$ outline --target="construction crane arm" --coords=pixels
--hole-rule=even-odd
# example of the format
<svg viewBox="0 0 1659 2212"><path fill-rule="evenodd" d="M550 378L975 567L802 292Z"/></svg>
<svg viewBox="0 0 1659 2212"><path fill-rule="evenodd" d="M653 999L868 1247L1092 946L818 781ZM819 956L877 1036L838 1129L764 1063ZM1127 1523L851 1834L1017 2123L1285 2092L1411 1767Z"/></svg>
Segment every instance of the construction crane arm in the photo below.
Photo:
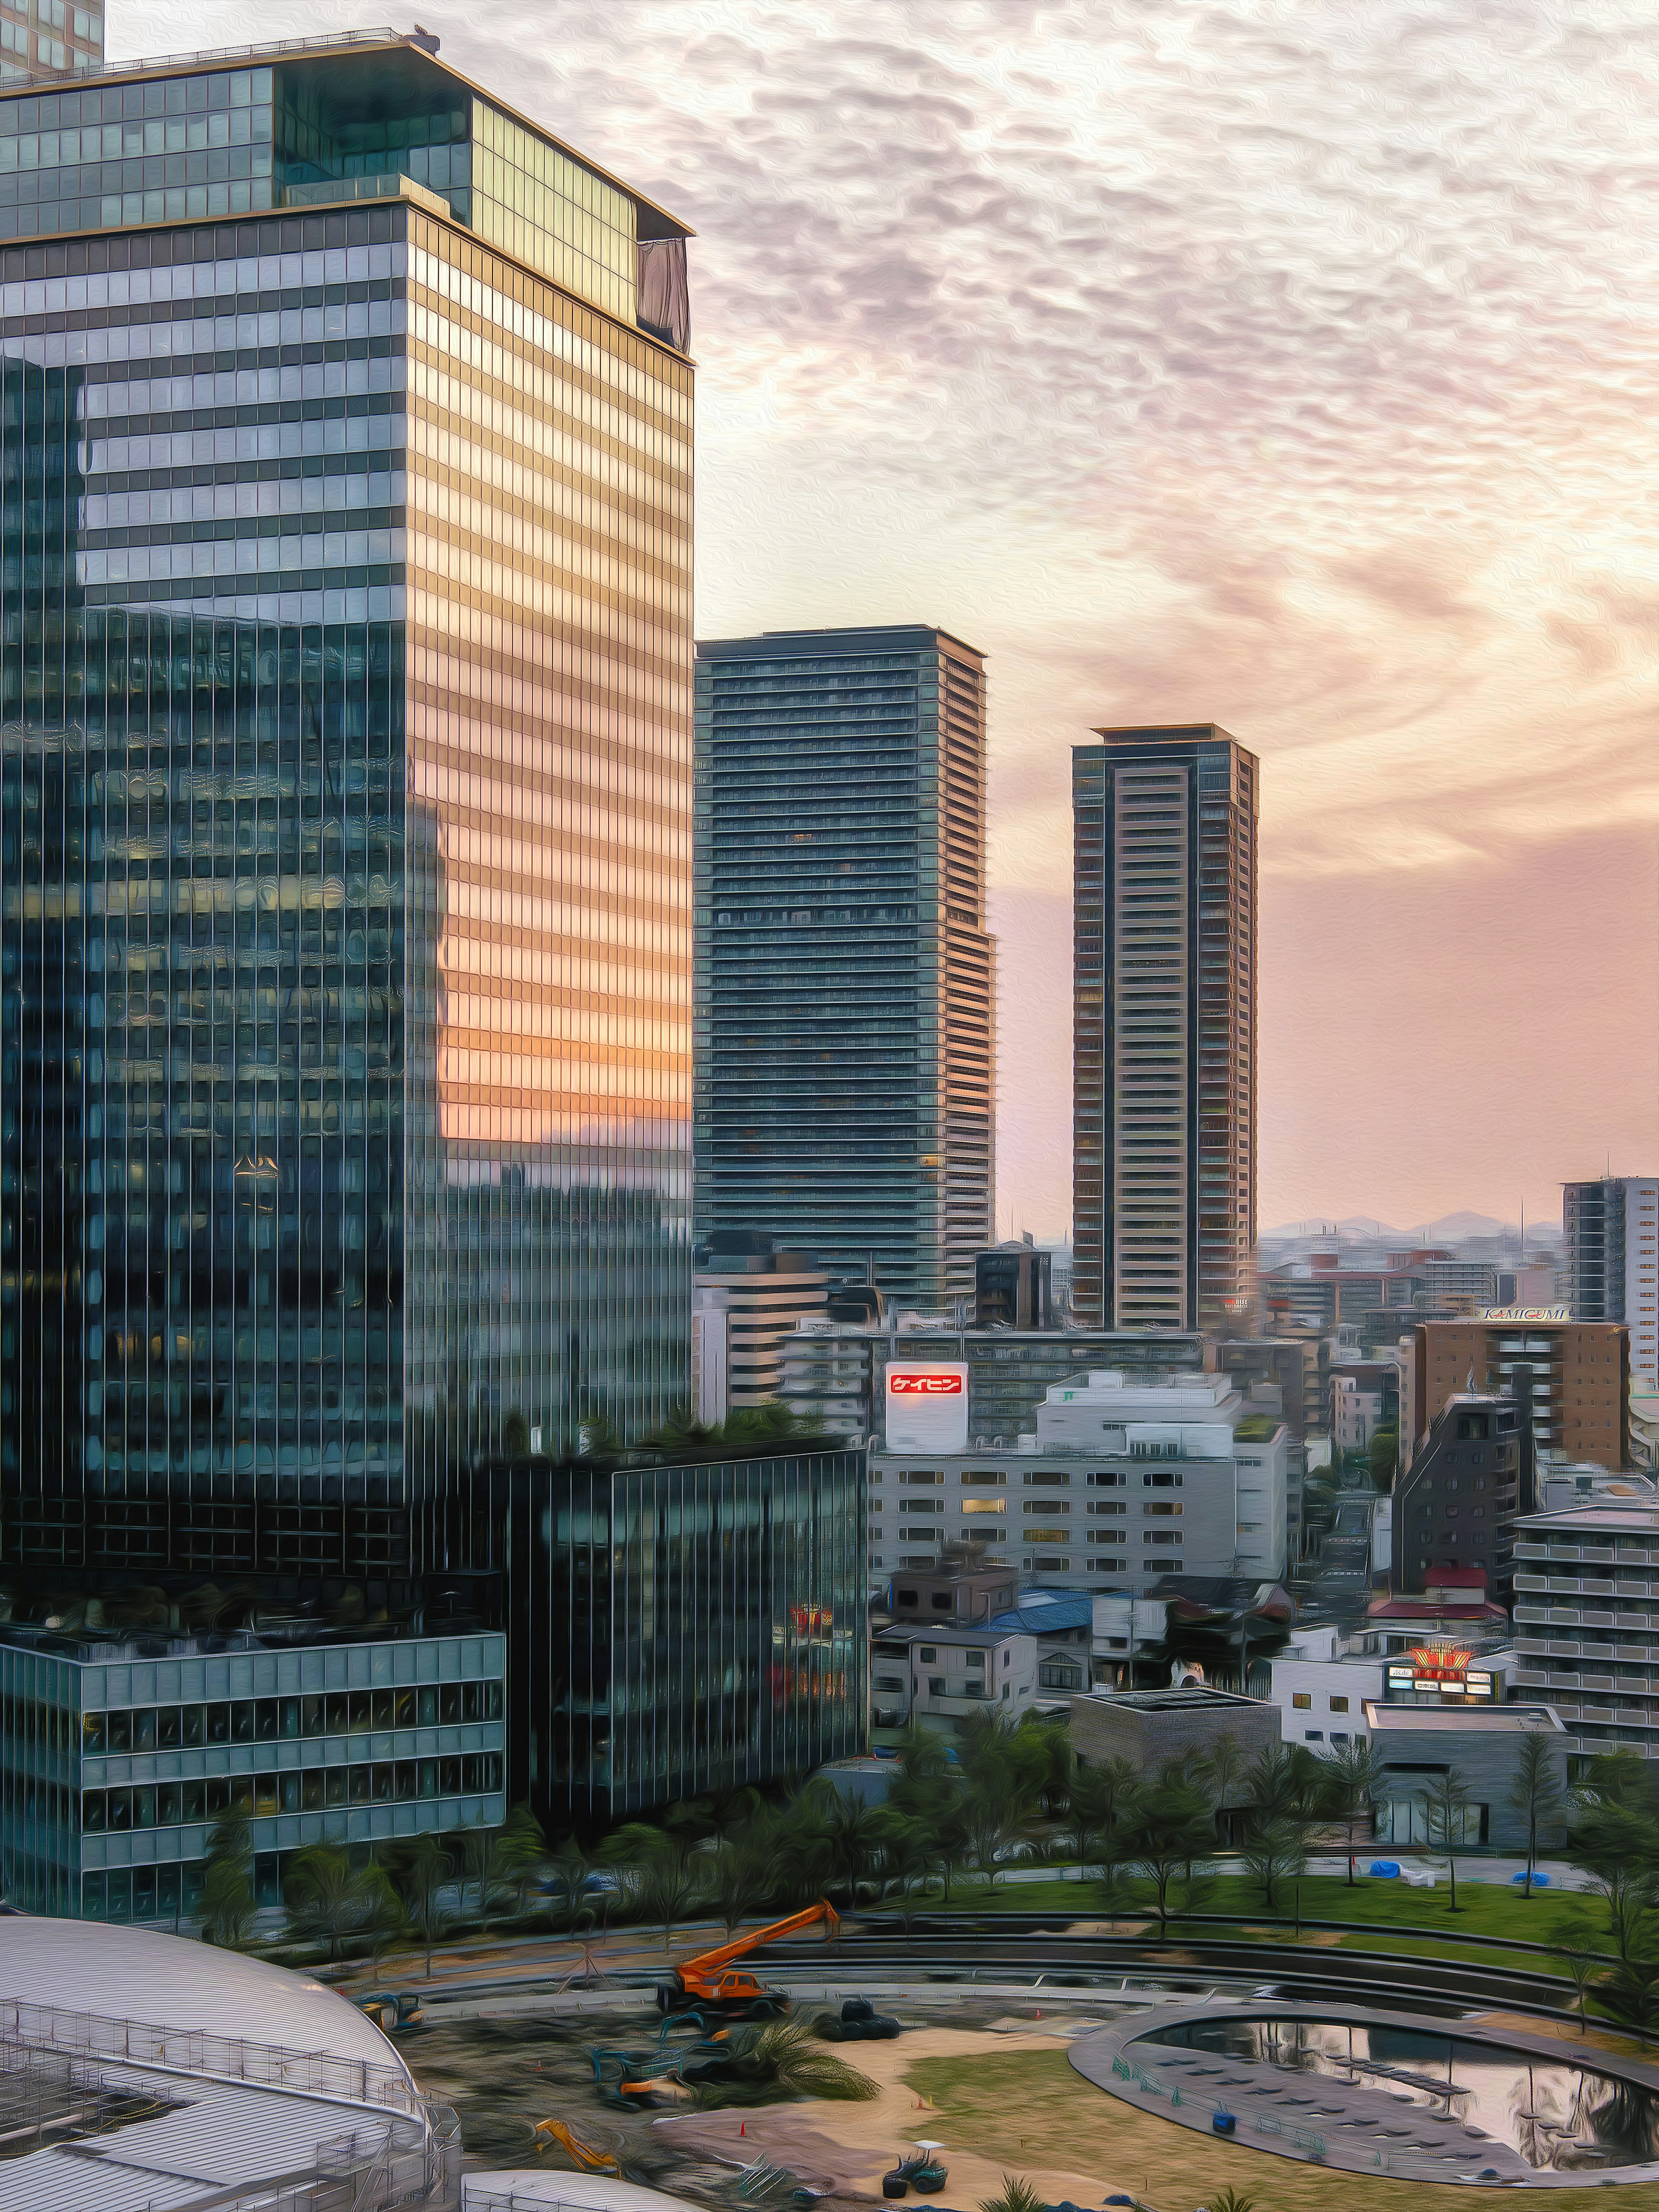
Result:
<svg viewBox="0 0 1659 2212"><path fill-rule="evenodd" d="M726 1945L697 1955L684 1962L678 1970L683 1978L701 1978L758 1948L823 1921L829 1939L836 1937L840 1917L827 1899L822 1898L812 1905L777 1922L750 1931Z"/></svg>

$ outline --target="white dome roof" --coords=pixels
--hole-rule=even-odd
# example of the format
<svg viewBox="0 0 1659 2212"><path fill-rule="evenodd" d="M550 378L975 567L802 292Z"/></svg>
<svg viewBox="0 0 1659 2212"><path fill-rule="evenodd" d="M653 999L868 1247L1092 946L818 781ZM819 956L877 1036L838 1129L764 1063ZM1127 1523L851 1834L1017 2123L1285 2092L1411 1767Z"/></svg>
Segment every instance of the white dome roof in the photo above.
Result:
<svg viewBox="0 0 1659 2212"><path fill-rule="evenodd" d="M307 1975L187 1938L100 1922L19 1915L0 1917L0 1999L76 2010L368 2062L408 2074L398 2054L372 2021L352 2003Z"/></svg>

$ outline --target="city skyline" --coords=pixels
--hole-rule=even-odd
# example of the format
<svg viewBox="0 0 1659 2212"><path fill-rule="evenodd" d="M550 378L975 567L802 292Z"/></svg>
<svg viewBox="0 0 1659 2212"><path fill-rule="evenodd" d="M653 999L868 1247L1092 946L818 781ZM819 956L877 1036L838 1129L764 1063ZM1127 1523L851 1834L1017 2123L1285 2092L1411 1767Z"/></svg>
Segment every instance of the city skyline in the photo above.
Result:
<svg viewBox="0 0 1659 2212"><path fill-rule="evenodd" d="M1066 835L1068 750L1102 721L1218 720L1262 758L1261 1220L1371 1211L1407 1222L1456 1209L1554 1213L1564 1179L1652 1167L1656 812L1646 721L1655 546L1626 389L1651 377L1654 337L1638 321L1640 119L1622 72L1633 51L1613 34L1582 52L1546 26L1518 56L1469 9L1215 13L1155 52L1110 15L904 4L847 35L799 9L638 4L618 70L613 14L586 4L562 11L556 50L538 11L521 1L432 21L458 66L517 85L524 105L599 160L626 166L693 222L702 387L699 633L900 619L941 623L984 647L993 682L991 927L1000 941L1001 1221L1058 1235L1068 1226L1066 896L1050 865ZM120 54L237 40L246 27L223 0L189 11L122 8L110 30ZM338 26L337 6L275 9L266 36ZM1334 1030L1334 978L1364 988ZM1492 1056L1515 1053L1525 1079L1492 1084Z"/></svg>

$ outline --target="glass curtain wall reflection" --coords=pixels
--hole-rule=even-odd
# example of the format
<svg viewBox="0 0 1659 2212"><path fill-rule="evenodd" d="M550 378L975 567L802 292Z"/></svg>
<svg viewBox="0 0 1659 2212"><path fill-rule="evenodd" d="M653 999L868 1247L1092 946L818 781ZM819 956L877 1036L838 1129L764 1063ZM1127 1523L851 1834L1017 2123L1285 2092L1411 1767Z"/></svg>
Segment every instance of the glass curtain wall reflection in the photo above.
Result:
<svg viewBox="0 0 1659 2212"><path fill-rule="evenodd" d="M412 1502L476 1456L530 1443L556 1452L597 1424L636 1432L681 1395L690 1279L687 1231L691 369L684 357L403 202L79 238L0 253L0 1565L395 1579L418 1569Z"/></svg>

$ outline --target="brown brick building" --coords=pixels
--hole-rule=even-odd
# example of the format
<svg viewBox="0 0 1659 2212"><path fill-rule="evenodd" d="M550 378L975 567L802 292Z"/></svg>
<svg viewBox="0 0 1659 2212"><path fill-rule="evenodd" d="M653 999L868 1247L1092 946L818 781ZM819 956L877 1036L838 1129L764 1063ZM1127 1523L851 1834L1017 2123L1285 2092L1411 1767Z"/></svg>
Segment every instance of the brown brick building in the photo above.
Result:
<svg viewBox="0 0 1659 2212"><path fill-rule="evenodd" d="M1526 1364L1533 1370L1533 1432L1537 1448L1617 1470L1627 1465L1629 1447L1629 1334L1624 1323L1462 1319L1420 1323L1415 1328L1412 1404L1414 1450L1451 1395L1467 1389L1472 1373L1476 1391L1504 1391L1514 1366Z"/></svg>

